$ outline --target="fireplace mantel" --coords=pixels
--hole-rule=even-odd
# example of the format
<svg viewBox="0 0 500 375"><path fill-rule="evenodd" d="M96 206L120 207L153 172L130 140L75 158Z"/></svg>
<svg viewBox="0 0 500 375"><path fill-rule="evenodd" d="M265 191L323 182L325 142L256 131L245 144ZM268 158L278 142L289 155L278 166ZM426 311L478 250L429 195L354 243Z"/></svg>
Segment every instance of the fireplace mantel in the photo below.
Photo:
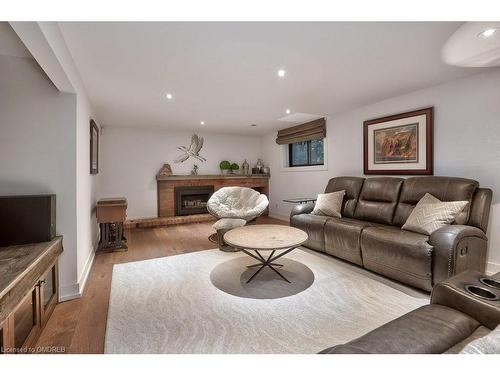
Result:
<svg viewBox="0 0 500 375"><path fill-rule="evenodd" d="M215 191L222 187L233 186L249 187L269 196L269 175L261 174L247 175L229 174L227 175L183 175L157 176L158 217L173 217L176 215L175 210L175 188L181 186L203 186L212 185Z"/></svg>
<svg viewBox="0 0 500 375"><path fill-rule="evenodd" d="M181 175L159 176L155 177L158 181L173 180L188 180L209 179L261 179L266 178L264 179L269 179L270 175L266 174L241 175L235 174L219 175L213 174L215 175Z"/></svg>

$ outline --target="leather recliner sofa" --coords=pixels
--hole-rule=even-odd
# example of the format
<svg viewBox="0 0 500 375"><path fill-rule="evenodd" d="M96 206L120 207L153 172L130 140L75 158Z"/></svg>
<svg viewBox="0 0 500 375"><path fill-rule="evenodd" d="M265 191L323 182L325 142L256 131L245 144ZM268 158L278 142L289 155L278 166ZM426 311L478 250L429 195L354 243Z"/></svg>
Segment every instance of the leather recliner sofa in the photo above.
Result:
<svg viewBox="0 0 500 375"><path fill-rule="evenodd" d="M431 296L431 303L410 312L350 342L323 350L320 354L457 354L471 342L488 334L500 324L500 273L490 277L476 271L467 271L438 284L433 288ZM473 295L467 290L472 286L478 288L481 296ZM497 353L499 344L492 352ZM483 282L493 282L488 285Z"/></svg>
<svg viewBox="0 0 500 375"><path fill-rule="evenodd" d="M291 210L290 225L305 230L309 236L306 247L338 257L395 280L429 292L435 284L465 270L471 269L484 272L486 263L487 241L486 233L492 196L492 190L485 188L480 188L478 182L473 180L453 177L426 176L409 178L383 177L368 178L356 177L337 177L330 179L324 193L346 190L342 207L342 218L337 218L312 214L314 203L298 205ZM454 223L434 232L430 236L401 229L414 207L427 192L443 201L466 201L470 203L456 218Z"/></svg>

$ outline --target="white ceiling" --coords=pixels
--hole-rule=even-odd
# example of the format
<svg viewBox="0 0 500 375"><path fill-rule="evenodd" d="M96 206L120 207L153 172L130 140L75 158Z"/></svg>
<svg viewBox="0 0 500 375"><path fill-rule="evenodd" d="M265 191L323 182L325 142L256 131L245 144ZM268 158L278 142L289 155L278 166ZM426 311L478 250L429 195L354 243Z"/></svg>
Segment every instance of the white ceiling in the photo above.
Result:
<svg viewBox="0 0 500 375"><path fill-rule="evenodd" d="M445 44L442 53L443 59L447 64L468 67L489 67L500 66L500 22L467 22L460 27L448 40ZM486 30L496 30L490 37L485 37L480 35Z"/></svg>
<svg viewBox="0 0 500 375"><path fill-rule="evenodd" d="M159 127L240 134L260 134L289 126L280 120L285 114L285 110L320 115L329 115L475 73L479 70L448 66L440 60L441 50L448 37L459 27L461 23L366 23L362 22L334 23L102 23L95 22L78 23L60 23L61 29L95 108L98 120L105 126ZM276 71L280 68L286 69L286 78L279 78ZM164 98L169 91L175 96L170 102Z"/></svg>

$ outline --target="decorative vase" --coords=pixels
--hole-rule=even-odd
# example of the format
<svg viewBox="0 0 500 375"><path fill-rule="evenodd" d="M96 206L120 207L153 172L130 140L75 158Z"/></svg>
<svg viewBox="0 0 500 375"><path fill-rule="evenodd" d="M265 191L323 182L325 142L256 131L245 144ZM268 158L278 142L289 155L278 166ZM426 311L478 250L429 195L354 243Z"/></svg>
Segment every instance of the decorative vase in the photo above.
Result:
<svg viewBox="0 0 500 375"><path fill-rule="evenodd" d="M249 164L246 159L245 159L242 165L242 170L244 175L249 175Z"/></svg>
<svg viewBox="0 0 500 375"><path fill-rule="evenodd" d="M262 173L262 169L264 166L263 160L259 158L255 166L259 171L259 173Z"/></svg>
<svg viewBox="0 0 500 375"><path fill-rule="evenodd" d="M223 169L222 171L221 169L221 174L224 175L228 175L229 174L229 170L227 169Z"/></svg>

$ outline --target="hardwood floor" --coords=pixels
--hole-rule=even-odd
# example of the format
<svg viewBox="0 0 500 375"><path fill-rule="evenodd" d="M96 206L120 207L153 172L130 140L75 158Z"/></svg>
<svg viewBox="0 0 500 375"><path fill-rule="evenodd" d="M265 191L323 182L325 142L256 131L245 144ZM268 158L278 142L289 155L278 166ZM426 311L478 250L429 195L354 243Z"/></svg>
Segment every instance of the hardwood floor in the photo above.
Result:
<svg viewBox="0 0 500 375"><path fill-rule="evenodd" d="M58 304L54 311L37 343L40 346L53 346L64 347L66 353L103 353L108 306L111 285L112 269L114 264L143 260L215 248L217 246L209 241L208 236L214 231L211 227L212 223L198 223L148 229L137 229L125 231L129 248L128 252L97 253L82 297L77 299ZM266 217L258 218L258 223L262 224L266 223L287 224L286 222Z"/></svg>

